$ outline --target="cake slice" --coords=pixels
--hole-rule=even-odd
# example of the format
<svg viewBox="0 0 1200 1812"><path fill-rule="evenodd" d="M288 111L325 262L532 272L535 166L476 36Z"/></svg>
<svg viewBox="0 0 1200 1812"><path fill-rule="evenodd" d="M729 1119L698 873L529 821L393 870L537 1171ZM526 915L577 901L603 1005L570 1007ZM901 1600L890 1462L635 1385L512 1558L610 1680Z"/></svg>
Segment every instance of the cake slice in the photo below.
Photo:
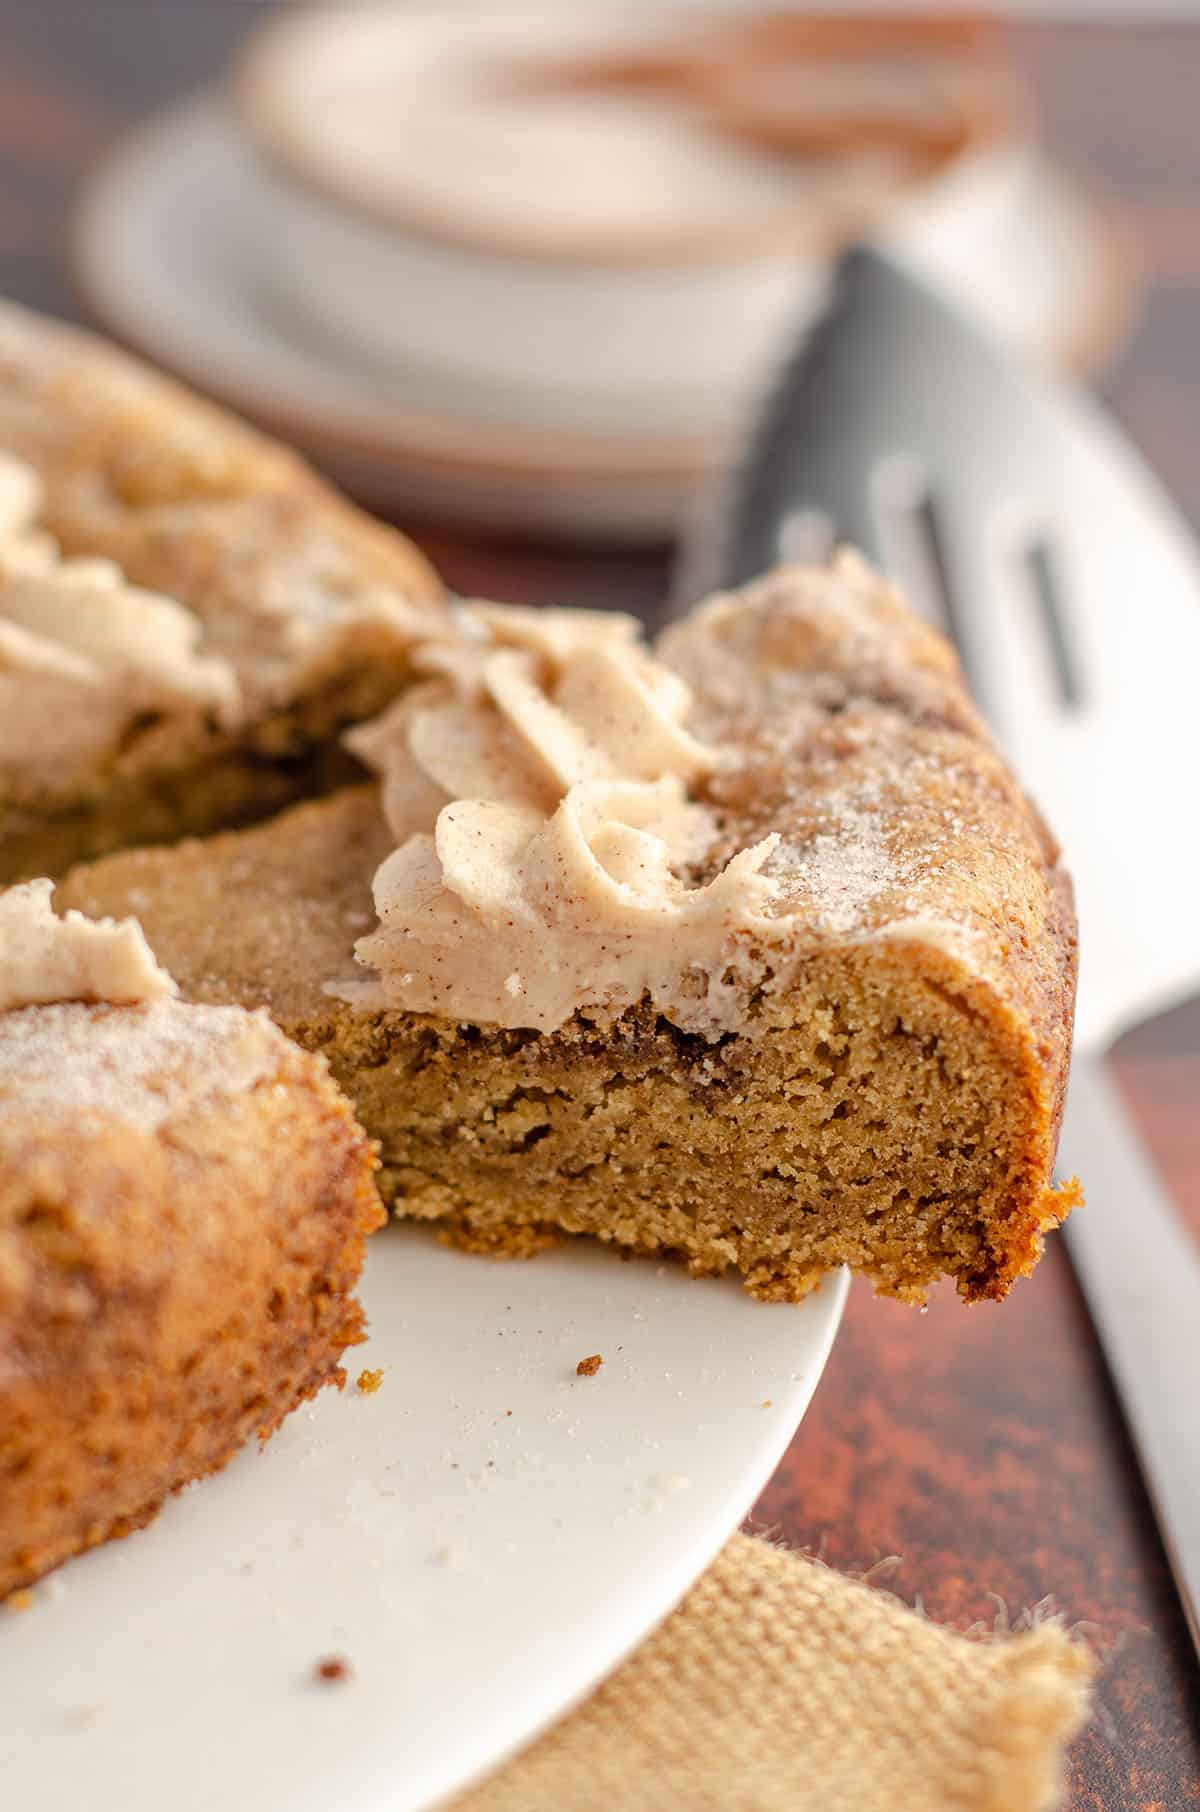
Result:
<svg viewBox="0 0 1200 1812"><path fill-rule="evenodd" d="M474 607L460 614L460 632L417 657L426 680L352 741L383 783L300 808L261 828L168 851L131 853L77 872L63 896L92 912L136 911L191 998L266 1007L297 1041L324 1054L382 1151L384 1192L401 1214L435 1219L465 1245L524 1253L562 1232L589 1234L636 1251L681 1254L697 1272L735 1268L762 1298L798 1298L841 1263L910 1301L947 1274L967 1299L1002 1297L1076 1195L1051 1180L1071 1038L1076 949L1070 886L1049 834L992 745L967 696L951 649L855 556L823 569L786 568L669 628L652 656L629 618Z"/></svg>
<svg viewBox="0 0 1200 1812"><path fill-rule="evenodd" d="M352 775L355 766L336 742L341 727L380 710L406 681L410 646L445 617L437 580L410 542L347 504L291 453L98 339L0 302L0 881L61 872L70 862L111 849L254 820Z"/></svg>
<svg viewBox="0 0 1200 1812"><path fill-rule="evenodd" d="M362 1338L363 1314L354 1293L367 1235L384 1217L374 1185L372 1149L321 1061L291 1045L263 1013L182 1003L134 924L93 924L51 913L49 881L0 893L0 1600L76 1553L146 1524L172 1490L223 1465L249 1437L269 1435L289 1411L327 1382L341 1382L341 1353Z"/></svg>

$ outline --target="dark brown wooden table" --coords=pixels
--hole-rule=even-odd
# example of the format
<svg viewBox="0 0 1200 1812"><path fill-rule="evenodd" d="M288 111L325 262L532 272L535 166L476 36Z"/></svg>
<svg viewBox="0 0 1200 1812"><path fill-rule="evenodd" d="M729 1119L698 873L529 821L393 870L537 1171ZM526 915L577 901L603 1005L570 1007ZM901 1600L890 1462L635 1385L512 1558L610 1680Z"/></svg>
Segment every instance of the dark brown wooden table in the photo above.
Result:
<svg viewBox="0 0 1200 1812"><path fill-rule="evenodd" d="M1200 1677L1101 1354L1061 1244L1053 1243L1038 1273L1002 1307L963 1308L951 1291L937 1292L925 1316L854 1289L845 1325L815 1403L754 1517L845 1568L899 1555L892 1588L956 1625L1017 1613L1051 1596L1070 1619L1086 1623L1107 1662L1095 1721L1073 1754L1071 1806L1080 1812L1171 1812L1200 1806ZM1088 26L1022 28L1015 40L1039 98L1044 136L1062 160L1108 201L1143 261L1148 285L1138 326L1102 390L1200 527L1200 26ZM214 75L262 7L222 0L0 0L0 292L64 313L76 312L62 256L63 218L78 177L131 117L170 94ZM454 586L500 597L618 604L654 615L664 593L666 554L561 551L481 542L442 530L419 535ZM1180 1207L1200 1236L1200 1001L1126 1037L1116 1057L1121 1081Z"/></svg>

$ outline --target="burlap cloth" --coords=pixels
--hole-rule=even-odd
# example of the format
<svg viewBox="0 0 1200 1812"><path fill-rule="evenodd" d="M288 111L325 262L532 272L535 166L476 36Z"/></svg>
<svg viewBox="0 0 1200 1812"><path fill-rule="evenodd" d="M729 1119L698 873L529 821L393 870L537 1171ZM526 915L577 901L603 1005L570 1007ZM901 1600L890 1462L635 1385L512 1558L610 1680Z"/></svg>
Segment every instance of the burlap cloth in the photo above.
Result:
<svg viewBox="0 0 1200 1812"><path fill-rule="evenodd" d="M1042 1812L1061 1803L1064 1750L1085 1719L1094 1664L1088 1650L1051 1620L1017 1634L977 1639L939 1628L885 1593L756 1538L737 1535L669 1619L589 1699L497 1772L453 1802L452 1812Z"/></svg>

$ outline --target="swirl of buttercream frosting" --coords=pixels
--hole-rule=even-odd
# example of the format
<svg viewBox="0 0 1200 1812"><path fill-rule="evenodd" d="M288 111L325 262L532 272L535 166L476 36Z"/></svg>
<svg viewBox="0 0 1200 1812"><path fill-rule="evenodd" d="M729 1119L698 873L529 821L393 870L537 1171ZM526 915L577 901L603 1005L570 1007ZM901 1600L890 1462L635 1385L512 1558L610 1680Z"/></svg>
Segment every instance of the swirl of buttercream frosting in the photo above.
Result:
<svg viewBox="0 0 1200 1812"><path fill-rule="evenodd" d="M53 539L36 528L43 492L38 475L26 463L0 452L0 780L38 790L69 782L118 749L128 727L144 714L206 714L224 728L234 728L241 714L241 693L234 670L225 659L199 653L202 629L197 617L172 600L130 585L111 561L91 558L63 559Z"/></svg>
<svg viewBox="0 0 1200 1812"><path fill-rule="evenodd" d="M90 919L73 909L60 916L52 911L53 882L39 879L0 891L0 1012L53 1002L78 1001L123 1004L141 1003L178 994L171 976L158 964L137 920Z"/></svg>
<svg viewBox="0 0 1200 1812"><path fill-rule="evenodd" d="M615 1016L645 998L686 1029L714 1033L735 1020L741 998L726 973L740 943L754 938L776 885L762 868L778 839L769 836L699 885L692 879L718 838L715 818L690 792L721 760L686 729L691 694L684 680L649 655L635 619L611 614L469 605L460 609L458 637L428 646L416 659L427 678L379 719L348 734L349 746L382 777L383 807L398 846L377 871L373 889L380 927L356 944L356 958L376 971L377 981L333 985L343 997L476 1023L553 1030L579 1011L597 1019Z"/></svg>

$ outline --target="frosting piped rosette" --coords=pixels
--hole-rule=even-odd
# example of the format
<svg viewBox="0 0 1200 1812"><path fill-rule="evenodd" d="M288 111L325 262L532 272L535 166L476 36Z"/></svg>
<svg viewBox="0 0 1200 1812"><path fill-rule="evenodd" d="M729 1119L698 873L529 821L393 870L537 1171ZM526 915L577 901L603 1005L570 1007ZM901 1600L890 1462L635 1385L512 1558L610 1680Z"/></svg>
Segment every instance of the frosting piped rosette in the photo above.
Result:
<svg viewBox="0 0 1200 1812"><path fill-rule="evenodd" d="M398 846L379 868L373 886L380 927L356 944L356 956L378 979L336 986L340 995L487 1024L551 1031L579 1011L595 1018L614 1017L647 995L686 1029L717 1031L738 998L725 973L741 946L766 929L764 912L777 884L762 870L778 839L770 835L708 877L699 872L719 830L714 814L692 791L720 765L720 754L688 732L691 693L683 679L649 655L635 619L615 614L466 605L461 609L458 638L428 646L416 659L427 678L380 719L349 734L348 744L382 779L383 807Z"/></svg>

